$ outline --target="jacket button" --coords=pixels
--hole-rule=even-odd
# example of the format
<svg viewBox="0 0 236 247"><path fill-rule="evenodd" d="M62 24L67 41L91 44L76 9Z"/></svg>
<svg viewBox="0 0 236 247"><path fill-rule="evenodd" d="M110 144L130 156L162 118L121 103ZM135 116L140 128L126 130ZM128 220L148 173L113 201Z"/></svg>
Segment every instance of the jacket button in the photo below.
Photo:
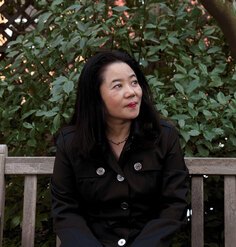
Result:
<svg viewBox="0 0 236 247"><path fill-rule="evenodd" d="M102 167L99 167L99 169L98 167L96 171L97 175L101 176L104 175L105 171L106 170Z"/></svg>
<svg viewBox="0 0 236 247"><path fill-rule="evenodd" d="M125 178L121 175L119 174L117 174L117 180L120 182L124 181Z"/></svg>
<svg viewBox="0 0 236 247"><path fill-rule="evenodd" d="M129 208L129 204L127 202L123 202L121 203L121 207L123 210L127 210Z"/></svg>
<svg viewBox="0 0 236 247"><path fill-rule="evenodd" d="M118 242L118 246L125 246L126 242L126 240L124 239L120 239Z"/></svg>
<svg viewBox="0 0 236 247"><path fill-rule="evenodd" d="M134 164L134 168L136 171L140 171L142 168L142 164L139 162L138 162Z"/></svg>

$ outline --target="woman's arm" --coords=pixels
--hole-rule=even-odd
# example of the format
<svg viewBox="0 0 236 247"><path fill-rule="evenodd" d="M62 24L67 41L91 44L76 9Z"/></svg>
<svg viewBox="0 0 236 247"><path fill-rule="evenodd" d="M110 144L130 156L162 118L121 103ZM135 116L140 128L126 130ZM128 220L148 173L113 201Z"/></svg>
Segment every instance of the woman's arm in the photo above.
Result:
<svg viewBox="0 0 236 247"><path fill-rule="evenodd" d="M131 246L134 247L141 247L145 246L152 247L166 247L170 245L172 239L174 234L179 230L184 223L186 218L186 213L188 185L188 171L184 162L179 142L178 133L174 128L171 127L167 129L170 130L163 133L162 140L162 145L163 150L166 150L165 161L163 169L163 180L162 187L161 200L162 204L160 212L159 217L148 222L139 235L135 240Z"/></svg>
<svg viewBox="0 0 236 247"><path fill-rule="evenodd" d="M75 178L72 167L71 163L66 152L64 138L62 133L58 136L57 145L57 150L53 174L51 181L52 209L52 213L54 221L54 225L56 233L61 241L61 247L82 247L87 246L96 247L100 247L102 246L92 233L87 225L85 220L82 215L79 214L79 208L76 190Z"/></svg>

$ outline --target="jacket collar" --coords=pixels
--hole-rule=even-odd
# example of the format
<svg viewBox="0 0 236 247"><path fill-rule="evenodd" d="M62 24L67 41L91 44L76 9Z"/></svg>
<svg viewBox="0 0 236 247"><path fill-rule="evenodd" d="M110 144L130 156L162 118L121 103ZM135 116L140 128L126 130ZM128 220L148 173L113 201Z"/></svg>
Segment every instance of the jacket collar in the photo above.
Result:
<svg viewBox="0 0 236 247"><path fill-rule="evenodd" d="M131 126L130 136L129 137L124 147L124 152L130 152L128 151L135 152L141 150L149 149L155 146L159 139L159 135L157 132L149 131L144 132L140 125L140 123L136 120L134 120ZM105 140L100 144L95 145L91 151L89 159L90 160L99 162L104 160L105 157L109 147L108 148L108 144Z"/></svg>
<svg viewBox="0 0 236 247"><path fill-rule="evenodd" d="M131 141L132 149L136 150L137 149L148 149L155 146L159 138L159 137L158 133L150 130L145 132L144 131L141 127L139 122L136 120L133 121L131 128Z"/></svg>

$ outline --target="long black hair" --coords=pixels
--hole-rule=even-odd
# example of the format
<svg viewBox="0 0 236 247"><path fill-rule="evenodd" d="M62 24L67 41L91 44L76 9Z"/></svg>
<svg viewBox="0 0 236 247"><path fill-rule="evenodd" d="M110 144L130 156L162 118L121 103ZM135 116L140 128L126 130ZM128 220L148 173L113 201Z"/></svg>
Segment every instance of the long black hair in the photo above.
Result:
<svg viewBox="0 0 236 247"><path fill-rule="evenodd" d="M70 123L76 127L76 133L74 139L74 145L80 154L86 157L94 146L97 145L102 144L105 138L105 134L106 124L104 114L104 109L102 99L100 93L100 86L102 82L102 75L107 66L115 62L123 62L129 65L134 72L142 89L142 98L139 116L137 118L140 127L144 130L149 129L153 132L159 132L159 119L158 114L155 108L150 88L145 77L140 68L138 63L127 53L123 51L114 51L103 51L96 54L89 59L85 64L81 72L78 83L77 94L77 98L76 100L74 114Z"/></svg>

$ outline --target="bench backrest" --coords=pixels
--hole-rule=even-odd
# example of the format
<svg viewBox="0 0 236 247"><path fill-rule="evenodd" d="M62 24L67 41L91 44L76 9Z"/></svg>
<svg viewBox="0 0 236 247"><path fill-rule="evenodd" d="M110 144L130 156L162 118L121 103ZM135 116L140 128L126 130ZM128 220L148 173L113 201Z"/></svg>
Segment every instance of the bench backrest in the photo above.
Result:
<svg viewBox="0 0 236 247"><path fill-rule="evenodd" d="M191 225L191 237L192 247L204 247L204 216L203 175L224 175L224 203L225 237L225 247L231 247L235 246L236 240L236 158L185 158L191 177L191 204L192 208ZM2 244L2 237L4 216L5 188L5 177L8 175L24 175L24 190L23 211L22 234L22 247L34 247L34 235L36 210L37 178L38 175L48 175L52 174L54 162L54 157L7 157L7 145L0 145L0 229L0 247ZM59 242L57 240L57 246L59 246Z"/></svg>

